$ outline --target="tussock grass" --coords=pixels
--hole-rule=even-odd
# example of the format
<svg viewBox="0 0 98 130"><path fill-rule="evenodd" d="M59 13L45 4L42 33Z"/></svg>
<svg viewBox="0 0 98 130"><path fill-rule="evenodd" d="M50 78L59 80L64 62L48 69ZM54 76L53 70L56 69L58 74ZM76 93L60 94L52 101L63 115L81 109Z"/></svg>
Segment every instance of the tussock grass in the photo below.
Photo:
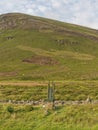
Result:
<svg viewBox="0 0 98 130"><path fill-rule="evenodd" d="M47 130L45 129L54 130L97 130L98 126L98 105L85 105L75 106L70 105L62 107L59 107L55 110L50 110L48 115L46 117L45 112L45 111L41 106L39 107L35 107L34 106L32 110L31 108L33 107L22 106L16 106L18 105L9 106L12 108L13 106L14 111L13 113L9 113L6 108L9 107L6 105L4 106L0 105L0 111L1 109L0 116L0 128L3 130L12 130L12 129L16 130L20 129L18 130Z"/></svg>
<svg viewBox="0 0 98 130"><path fill-rule="evenodd" d="M0 99L3 100L39 100L41 99L46 100L47 98L47 86L48 82L32 82L28 81L30 82L16 82L18 83L13 82L3 83L2 81L0 88ZM65 81L67 82L61 81L63 82L55 82L56 86L55 87L55 99L58 100L76 100L86 100L88 96L93 100L98 100L98 82L90 81Z"/></svg>

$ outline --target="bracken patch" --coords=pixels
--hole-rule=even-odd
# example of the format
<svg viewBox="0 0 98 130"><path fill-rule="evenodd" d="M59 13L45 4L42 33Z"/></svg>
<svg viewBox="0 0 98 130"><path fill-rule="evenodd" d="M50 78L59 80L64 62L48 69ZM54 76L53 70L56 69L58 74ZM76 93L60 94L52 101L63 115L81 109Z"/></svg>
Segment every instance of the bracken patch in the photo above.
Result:
<svg viewBox="0 0 98 130"><path fill-rule="evenodd" d="M31 63L39 65L54 65L58 64L58 61L57 61L50 57L42 56L32 56L31 58L23 59L22 61L24 62Z"/></svg>

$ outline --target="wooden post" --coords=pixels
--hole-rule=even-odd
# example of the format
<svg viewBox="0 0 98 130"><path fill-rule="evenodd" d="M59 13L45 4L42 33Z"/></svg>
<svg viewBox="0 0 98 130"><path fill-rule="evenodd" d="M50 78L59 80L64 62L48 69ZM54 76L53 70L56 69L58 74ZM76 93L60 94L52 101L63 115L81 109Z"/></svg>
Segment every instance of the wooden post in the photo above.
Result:
<svg viewBox="0 0 98 130"><path fill-rule="evenodd" d="M55 83L53 81L52 84L49 80L48 87L48 106L51 106L49 107L54 108L55 107L54 102L55 95L54 97L55 89Z"/></svg>

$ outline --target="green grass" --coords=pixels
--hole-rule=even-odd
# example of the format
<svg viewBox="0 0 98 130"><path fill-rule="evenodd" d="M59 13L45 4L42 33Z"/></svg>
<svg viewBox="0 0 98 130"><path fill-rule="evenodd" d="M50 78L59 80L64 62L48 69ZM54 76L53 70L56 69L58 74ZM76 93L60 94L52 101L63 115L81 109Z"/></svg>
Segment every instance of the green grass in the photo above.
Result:
<svg viewBox="0 0 98 130"><path fill-rule="evenodd" d="M64 82L65 81L61 82L55 82L55 100L86 100L88 96L93 100L98 100L98 82L94 82L93 80L92 82L86 81L88 82L82 81L68 81ZM5 84L5 86L2 82L3 85L0 86L0 100L41 100L39 99L47 100L47 86L48 82L46 82L42 84L38 83L41 85L36 85L37 83L36 81L34 86L31 81L30 85L29 86L29 82L23 82L23 84L21 84L21 81L19 84L12 82L12 86L10 83L9 85Z"/></svg>
<svg viewBox="0 0 98 130"><path fill-rule="evenodd" d="M48 115L45 114L45 110L41 107L43 106L38 107L34 107L31 111L31 109L28 109L28 106L24 106L10 105L14 110L14 112L13 113L9 113L8 109L7 111L8 105L2 106L1 104L0 106L0 129L5 130L42 130L97 130L98 126L98 105L93 105L95 106L89 105L82 105L78 106L76 105L72 106L70 105L56 108L56 110L48 110Z"/></svg>

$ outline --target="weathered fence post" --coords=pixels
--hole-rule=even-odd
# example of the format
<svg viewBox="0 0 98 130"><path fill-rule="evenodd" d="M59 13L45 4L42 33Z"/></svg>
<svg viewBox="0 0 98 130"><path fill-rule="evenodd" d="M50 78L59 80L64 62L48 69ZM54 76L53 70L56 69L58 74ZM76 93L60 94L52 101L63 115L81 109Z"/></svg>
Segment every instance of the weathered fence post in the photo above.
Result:
<svg viewBox="0 0 98 130"><path fill-rule="evenodd" d="M54 90L55 90L55 83L53 81L52 84L50 82L48 83L48 102L54 102L54 93L56 92ZM51 86L52 85L52 86Z"/></svg>
<svg viewBox="0 0 98 130"><path fill-rule="evenodd" d="M55 98L55 83L53 81L52 84L49 80L48 87L48 99L49 107L50 105L53 109L55 106L54 102Z"/></svg>

